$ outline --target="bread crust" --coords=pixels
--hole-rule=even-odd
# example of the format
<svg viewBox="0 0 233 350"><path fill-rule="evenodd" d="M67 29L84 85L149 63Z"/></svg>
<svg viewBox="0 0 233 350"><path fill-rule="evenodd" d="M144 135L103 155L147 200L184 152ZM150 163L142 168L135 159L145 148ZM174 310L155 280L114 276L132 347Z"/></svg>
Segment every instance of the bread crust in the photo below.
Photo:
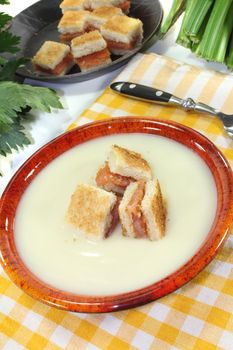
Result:
<svg viewBox="0 0 233 350"><path fill-rule="evenodd" d="M164 199L163 198L159 182L158 180L147 181L146 186L145 195L141 205L143 215L146 221L148 237L152 240L157 240L161 238L165 235L166 225L166 216L167 212Z"/></svg>
<svg viewBox="0 0 233 350"><path fill-rule="evenodd" d="M52 70L70 53L70 49L69 46L61 43L50 41L45 41L41 47L32 59L32 63L45 69L49 69Z"/></svg>
<svg viewBox="0 0 233 350"><path fill-rule="evenodd" d="M124 15L121 9L117 7L112 7L104 6L96 9L92 12L91 12L89 17L88 18L88 23L89 27L94 27L92 28L100 29L101 25L105 24L110 18L116 15Z"/></svg>
<svg viewBox="0 0 233 350"><path fill-rule="evenodd" d="M131 177L134 179L138 180L142 179L146 181L152 179L152 172L150 167L147 161L138 153L119 146L117 145L113 145L110 152L108 160L109 166L111 172L119 174L123 176Z"/></svg>
<svg viewBox="0 0 233 350"><path fill-rule="evenodd" d="M127 208L132 197L138 186L137 182L132 182L126 189L124 193L124 195L121 202L119 206L119 216L123 235L126 236L133 238L135 237L135 234L131 219L131 218L128 213Z"/></svg>
<svg viewBox="0 0 233 350"><path fill-rule="evenodd" d="M63 13L63 14L67 11L73 11L84 10L85 8L85 0L63 0L60 5L59 7L60 7Z"/></svg>
<svg viewBox="0 0 233 350"><path fill-rule="evenodd" d="M130 184L127 188L123 196L119 209L119 214L123 235L135 238L139 238L146 237L153 241L160 239L165 235L166 225L166 215L167 215L165 203L162 194L159 181L155 179L145 183L145 182L141 180Z"/></svg>
<svg viewBox="0 0 233 350"><path fill-rule="evenodd" d="M124 0L90 0L90 5L92 10L94 10L100 7L106 6L111 7L115 6L116 7L117 7L124 3L126 1Z"/></svg>
<svg viewBox="0 0 233 350"><path fill-rule="evenodd" d="M84 31L87 24L87 19L89 15L89 11L83 10L79 10L81 11L66 11L62 17L58 25L58 29L59 33L63 34L79 32L83 32Z"/></svg>
<svg viewBox="0 0 233 350"><path fill-rule="evenodd" d="M116 15L111 18L103 25L102 25L100 29L101 33L106 40L110 40L129 44L130 43L137 37L138 39L136 43L137 44L141 42L143 35L143 26L142 22L138 19L126 16L122 16Z"/></svg>
<svg viewBox="0 0 233 350"><path fill-rule="evenodd" d="M79 230L84 232L87 236L96 239L104 238L111 224L112 219L111 214L117 200L117 198L113 193L107 192L102 189L92 186L85 184L78 184L74 193L72 194L66 217L67 221Z"/></svg>
<svg viewBox="0 0 233 350"><path fill-rule="evenodd" d="M84 4L85 0L63 0L60 5L59 7L62 8L69 6L78 6Z"/></svg>
<svg viewBox="0 0 233 350"><path fill-rule="evenodd" d="M77 58L91 54L95 52L101 51L107 47L106 41L103 38L99 31L96 30L88 33L85 33L79 37L75 38L71 41L71 47L72 53L75 58Z"/></svg>

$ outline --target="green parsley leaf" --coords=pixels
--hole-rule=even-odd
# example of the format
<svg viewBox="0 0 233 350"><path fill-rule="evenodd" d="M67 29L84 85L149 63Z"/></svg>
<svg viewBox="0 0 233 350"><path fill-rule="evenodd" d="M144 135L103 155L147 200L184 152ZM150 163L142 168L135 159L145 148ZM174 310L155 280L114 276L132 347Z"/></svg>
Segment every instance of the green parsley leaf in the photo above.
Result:
<svg viewBox="0 0 233 350"><path fill-rule="evenodd" d="M29 60L22 58L20 58L20 59L8 61L3 61L2 68L0 66L0 81L7 81L14 80L15 76L15 71L16 73L17 68L25 64ZM1 63L1 56L0 58L0 65Z"/></svg>
<svg viewBox="0 0 233 350"><path fill-rule="evenodd" d="M51 112L52 108L62 109L63 107L58 96L54 90L43 87L36 87L11 81L15 79L15 73L18 67L26 63L28 59L22 58L9 60L1 56L0 57L0 155L6 156L9 153L31 143L24 131L25 130L22 124L23 119L29 115L26 113L32 109L37 109L46 112ZM12 17L0 11L0 53L14 53L19 51L18 45L20 41L20 37L14 35L8 31L7 25L11 18ZM0 5L9 4L9 0L0 0Z"/></svg>
<svg viewBox="0 0 233 350"><path fill-rule="evenodd" d="M0 57L0 66L2 66L7 63L8 60L5 58L1 56Z"/></svg>
<svg viewBox="0 0 233 350"><path fill-rule="evenodd" d="M18 45L20 41L20 37L16 36L11 33L7 31L3 31L1 32L0 33L0 52L7 52L14 53L18 51L19 51L19 48L16 46Z"/></svg>
<svg viewBox="0 0 233 350"><path fill-rule="evenodd" d="M30 144L30 140L27 137L23 131L24 131L24 127L18 123L14 123L6 128L1 128L0 126L0 154L4 156L8 154L12 153L12 149L17 150L20 148L24 148L22 147Z"/></svg>
<svg viewBox="0 0 233 350"><path fill-rule="evenodd" d="M9 0L0 0L0 4L2 5L6 5L5 4L7 5L10 4Z"/></svg>
<svg viewBox="0 0 233 350"><path fill-rule="evenodd" d="M48 88L31 86L26 84L22 84L24 85L20 85L20 93L22 98L24 98L26 106L30 106L33 109L37 109L46 112L51 112L51 108L62 109L63 107L55 90L51 89Z"/></svg>
<svg viewBox="0 0 233 350"><path fill-rule="evenodd" d="M8 22L12 19L12 17L5 13L1 12L0 13L0 28L4 28Z"/></svg>
<svg viewBox="0 0 233 350"><path fill-rule="evenodd" d="M20 84L13 82L9 82L5 81L0 83L0 124L11 124L15 118L17 118L19 112L23 109L27 107L31 107L33 109L37 109L46 112L51 112L51 108L55 108L62 109L63 107L60 101L58 96L54 90L48 88L40 87L35 87L25 84Z"/></svg>
<svg viewBox="0 0 233 350"><path fill-rule="evenodd" d="M0 126L1 128L1 124L11 124L13 123L13 119L17 118L17 112L20 112L22 108L26 107L26 103L24 98L21 98L19 91L21 86L19 84L11 82L0 82Z"/></svg>
<svg viewBox="0 0 233 350"><path fill-rule="evenodd" d="M51 108L63 108L58 96L54 90L43 87L34 87L29 85L12 82L5 82L0 82L0 155L6 156L13 149L17 150L25 145L30 144L30 141L23 132L24 128L20 123L23 118L21 115L22 110L32 108L47 112L51 112Z"/></svg>

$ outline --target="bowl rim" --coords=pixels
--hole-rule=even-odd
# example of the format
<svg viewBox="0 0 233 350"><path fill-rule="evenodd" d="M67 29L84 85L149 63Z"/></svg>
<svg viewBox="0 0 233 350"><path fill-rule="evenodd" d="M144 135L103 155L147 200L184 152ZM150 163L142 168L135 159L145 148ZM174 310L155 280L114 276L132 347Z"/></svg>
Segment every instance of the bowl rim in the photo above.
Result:
<svg viewBox="0 0 233 350"><path fill-rule="evenodd" d="M200 133L188 127L173 121L161 120L149 117L119 117L88 123L59 136L42 147L29 158L20 168L12 178L2 195L0 206L0 262L8 275L15 284L32 297L49 305L70 311L94 313L99 312L110 312L135 307L157 299L174 291L195 277L216 255L227 236L233 220L233 179L231 167L223 155L213 143ZM38 278L25 266L18 253L14 240L14 219L18 204L24 192L40 171L55 158L79 144L101 137L113 134L121 134L124 133L143 133L162 136L176 141L190 148L203 159L213 175L217 191L217 206L215 218L211 228L206 238L195 254L183 265L174 272L159 281L142 288L121 294L97 296L75 294L58 289L43 282Z"/></svg>

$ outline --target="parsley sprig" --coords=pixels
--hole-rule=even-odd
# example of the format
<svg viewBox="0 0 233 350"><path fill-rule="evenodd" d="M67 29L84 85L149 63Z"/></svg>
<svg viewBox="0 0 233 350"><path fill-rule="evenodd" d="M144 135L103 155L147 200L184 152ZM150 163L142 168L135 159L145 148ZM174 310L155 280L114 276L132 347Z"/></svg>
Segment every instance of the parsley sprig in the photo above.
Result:
<svg viewBox="0 0 233 350"><path fill-rule="evenodd" d="M20 42L20 37L16 36L9 32L8 28L12 17L3 12L0 12L0 155L6 156L14 150L18 150L31 143L22 123L26 116L24 112L30 109L40 110L46 112L51 112L53 108L61 109L62 107L59 97L54 90L48 88L31 86L26 84L21 84L16 81L15 76L16 70L27 62L27 58L17 58L13 56L19 50L18 46ZM5 5L9 4L9 0L0 0L0 5ZM12 54L12 59L6 59L4 56L5 53Z"/></svg>

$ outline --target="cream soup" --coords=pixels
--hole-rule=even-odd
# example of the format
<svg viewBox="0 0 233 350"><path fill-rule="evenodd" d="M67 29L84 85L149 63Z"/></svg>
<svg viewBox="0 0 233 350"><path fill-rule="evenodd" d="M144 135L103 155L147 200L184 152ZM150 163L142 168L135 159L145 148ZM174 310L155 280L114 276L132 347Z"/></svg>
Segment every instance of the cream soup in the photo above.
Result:
<svg viewBox="0 0 233 350"><path fill-rule="evenodd" d="M162 137L143 134L124 134L104 137L87 142L68 151L49 164L32 182L21 199L16 215L15 228L15 239L17 248L22 259L27 267L42 280L57 288L79 294L98 295L107 295L131 291L151 284L171 274L189 259L199 248L209 231L215 215L217 198L215 185L211 172L202 159L186 147L174 141ZM71 195L79 182L93 184L97 169L102 165L112 144L116 144L141 153L151 165L154 174L159 179L164 196L166 198L168 210L166 236L159 241L152 242L145 239L133 239L122 236L119 224L109 239L96 242L88 240L79 232L65 222L65 216Z"/></svg>

